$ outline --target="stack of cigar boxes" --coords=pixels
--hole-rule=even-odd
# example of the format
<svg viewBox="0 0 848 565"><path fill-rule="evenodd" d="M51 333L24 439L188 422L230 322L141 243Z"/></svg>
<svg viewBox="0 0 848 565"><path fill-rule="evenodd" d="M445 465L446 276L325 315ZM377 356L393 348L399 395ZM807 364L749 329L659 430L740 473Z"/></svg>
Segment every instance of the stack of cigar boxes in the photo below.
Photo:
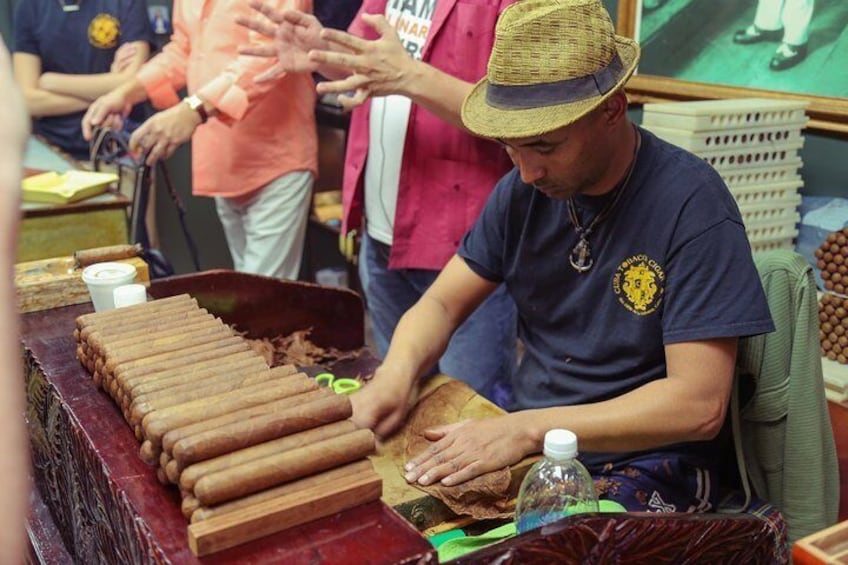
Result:
<svg viewBox="0 0 848 565"><path fill-rule="evenodd" d="M799 152L804 142L802 131L807 122L806 102L787 100L750 98L707 101L652 103L644 105L643 127L665 140L692 152L711 164L722 177L736 200L743 218L750 243L754 252L775 249L793 249L798 232L800 193L803 182L799 171L803 164Z"/></svg>

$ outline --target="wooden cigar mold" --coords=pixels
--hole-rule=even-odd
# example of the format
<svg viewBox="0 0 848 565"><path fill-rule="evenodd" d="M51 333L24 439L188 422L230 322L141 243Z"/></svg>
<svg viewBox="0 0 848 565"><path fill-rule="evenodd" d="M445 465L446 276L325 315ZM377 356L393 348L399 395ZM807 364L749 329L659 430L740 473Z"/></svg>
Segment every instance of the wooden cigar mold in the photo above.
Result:
<svg viewBox="0 0 848 565"><path fill-rule="evenodd" d="M263 356L251 349L247 341L204 309L190 295L182 294L130 307L79 316L75 331L77 358L90 371L94 383L114 399L140 443L139 456L152 467L160 483L178 485L182 499L181 512L192 522L188 534L190 548L198 557L379 498L383 483L367 457L376 447L372 432L357 429L350 420L351 406L348 396L334 394L292 366L269 368Z"/></svg>

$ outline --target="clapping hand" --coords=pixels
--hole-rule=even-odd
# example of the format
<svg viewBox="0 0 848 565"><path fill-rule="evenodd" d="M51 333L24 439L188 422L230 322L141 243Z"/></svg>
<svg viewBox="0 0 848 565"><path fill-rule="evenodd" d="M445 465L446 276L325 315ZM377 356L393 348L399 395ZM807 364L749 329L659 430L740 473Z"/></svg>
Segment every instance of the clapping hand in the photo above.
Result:
<svg viewBox="0 0 848 565"><path fill-rule="evenodd" d="M292 9L280 10L261 0L250 0L249 5L258 13L252 18L240 16L235 19L237 23L271 40L271 44L243 46L238 49L240 54L271 58L276 57L277 61L271 68L256 77L257 82L273 81L288 72L314 72L318 65L308 57L309 50L325 48L326 44L321 38L322 25L313 15Z"/></svg>
<svg viewBox="0 0 848 565"><path fill-rule="evenodd" d="M339 101L347 110L363 104L370 96L384 96L390 94L403 94L408 92L410 84L414 77L416 62L404 48L395 30L382 15L362 14L363 20L375 30L380 37L375 40L366 40L344 32L332 29L324 29L321 33L321 39L340 48L339 50L313 49L309 54L309 59L315 63L331 65L347 69L351 74L345 79L318 83L317 89L319 93L340 93Z"/></svg>

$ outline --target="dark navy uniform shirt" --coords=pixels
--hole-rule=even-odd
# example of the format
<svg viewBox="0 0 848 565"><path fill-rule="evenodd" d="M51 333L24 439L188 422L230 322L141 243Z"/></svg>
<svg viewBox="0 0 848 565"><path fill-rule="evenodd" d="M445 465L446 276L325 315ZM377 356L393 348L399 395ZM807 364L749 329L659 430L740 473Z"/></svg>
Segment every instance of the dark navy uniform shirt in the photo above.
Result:
<svg viewBox="0 0 848 565"><path fill-rule="evenodd" d="M19 0L14 17L14 51L36 55L41 59L42 73L53 72L68 74L93 74L109 72L115 53L121 44L139 41L153 41L145 0L80 0L78 12L64 12L60 0ZM84 112L59 116L44 117L33 120L33 132L44 137L52 144L80 159L88 159L88 145L82 137L81 122Z"/></svg>
<svg viewBox="0 0 848 565"><path fill-rule="evenodd" d="M554 200L521 181L517 169L506 175L494 190L478 220L465 237L458 252L473 271L490 281L504 281L519 310L519 336L525 345L525 355L512 383L518 409L592 403L614 398L654 380L666 378L665 344L758 334L773 331L772 320L737 205L719 175L705 162L641 129L642 143L630 181L616 206L589 236L594 264L588 272L579 273L569 264L569 255L578 241L565 201ZM602 208L610 196L576 198L583 226ZM665 450L709 457L715 446L702 441L699 445L671 446ZM583 454L587 464L620 461L636 454Z"/></svg>

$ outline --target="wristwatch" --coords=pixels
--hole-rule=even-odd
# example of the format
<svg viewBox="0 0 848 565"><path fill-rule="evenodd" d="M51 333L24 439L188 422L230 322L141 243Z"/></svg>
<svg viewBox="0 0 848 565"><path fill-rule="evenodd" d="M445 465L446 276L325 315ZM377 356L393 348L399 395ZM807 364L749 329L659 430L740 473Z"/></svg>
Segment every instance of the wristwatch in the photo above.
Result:
<svg viewBox="0 0 848 565"><path fill-rule="evenodd" d="M209 117L204 105L204 101L200 97L196 95L192 95L187 97L182 100L190 109L198 113L201 119L201 123L206 123Z"/></svg>

